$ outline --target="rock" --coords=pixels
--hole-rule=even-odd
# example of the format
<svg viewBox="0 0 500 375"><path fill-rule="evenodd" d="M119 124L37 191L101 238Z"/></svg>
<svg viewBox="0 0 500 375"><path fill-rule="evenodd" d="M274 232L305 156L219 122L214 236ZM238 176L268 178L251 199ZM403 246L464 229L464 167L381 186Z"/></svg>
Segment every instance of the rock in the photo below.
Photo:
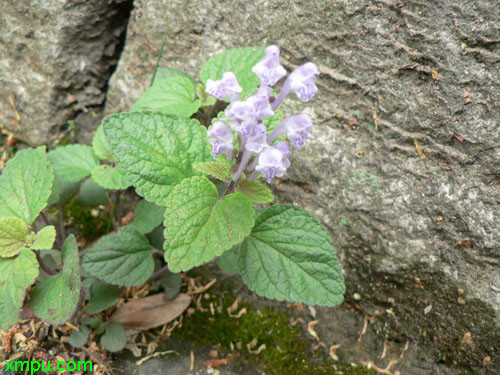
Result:
<svg viewBox="0 0 500 375"><path fill-rule="evenodd" d="M117 61L132 2L128 0L73 0L28 2L8 0L0 3L0 122L19 138L33 145L47 144L60 128L79 112L86 111L90 107L100 106L104 103L108 79Z"/></svg>
<svg viewBox="0 0 500 375"><path fill-rule="evenodd" d="M429 6L417 1L377 1L339 2L318 0L286 2L275 0L221 2L217 1L137 0L128 31L126 45L116 72L111 79L106 111L110 113L127 110L149 84L163 40L168 40L160 65L178 68L195 75L208 56L230 47L276 43L281 46L284 63L289 70L309 60L316 61L322 73L318 98L302 107L314 116L316 126L313 138L304 149L295 154L291 170L276 188L281 201L297 204L316 213L329 229L343 261L348 285L347 300L356 292L364 297L360 304L382 312L379 316L392 327L392 336L422 340L438 360L486 374L500 366L500 357L495 351L500 339L500 179L500 80L500 16L496 10L496 3L488 0L442 1ZM475 346L458 345L465 333L470 330ZM463 304L457 302L459 288L464 289ZM480 367L486 355L493 359L487 367ZM434 306L426 315L423 310L430 305Z"/></svg>

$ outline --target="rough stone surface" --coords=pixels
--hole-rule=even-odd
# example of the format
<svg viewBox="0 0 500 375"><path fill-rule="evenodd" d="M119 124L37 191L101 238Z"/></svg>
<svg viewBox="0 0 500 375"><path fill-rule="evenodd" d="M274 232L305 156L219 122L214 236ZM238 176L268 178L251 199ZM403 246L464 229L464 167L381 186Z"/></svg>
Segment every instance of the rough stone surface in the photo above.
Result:
<svg viewBox="0 0 500 375"><path fill-rule="evenodd" d="M344 263L348 285L347 300L355 293L363 294L362 308L381 317L392 329L389 335L424 342L437 361L453 364L481 373L493 373L499 368L500 306L500 68L500 14L497 2L488 0L443 1L299 1L262 0L252 1L154 1L136 0L128 31L126 46L118 68L110 83L107 112L126 111L149 83L164 36L168 41L160 64L181 69L195 76L208 56L229 47L275 43L281 46L285 65L289 69L309 60L317 62L322 73L318 98L303 108L315 117L314 139L293 159L293 167L276 189L281 201L292 202L315 212L329 228ZM462 341L467 332L471 332L472 344Z"/></svg>
<svg viewBox="0 0 500 375"><path fill-rule="evenodd" d="M31 144L36 145L49 143L53 135L77 113L104 104L108 78L117 61L118 49L121 37L125 29L131 6L131 0L101 0L23 1L5 0L0 2L0 123L15 134L19 138Z"/></svg>

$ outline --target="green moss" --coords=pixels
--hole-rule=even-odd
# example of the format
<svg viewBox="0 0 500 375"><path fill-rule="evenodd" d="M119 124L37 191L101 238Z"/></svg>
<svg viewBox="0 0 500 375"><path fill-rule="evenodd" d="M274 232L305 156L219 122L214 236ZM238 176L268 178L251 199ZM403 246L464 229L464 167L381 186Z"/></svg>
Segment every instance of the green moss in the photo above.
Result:
<svg viewBox="0 0 500 375"><path fill-rule="evenodd" d="M204 312L198 310L190 316L184 319L182 326L174 331L174 335L192 342L196 342L211 346L217 346L226 351L230 351L232 346L236 348L241 347L239 354L244 361L252 362L257 361L268 375L290 374L329 375L341 374L346 375L375 375L374 370L369 370L361 366L354 366L344 363L334 362L330 359L320 350L314 352L310 349L314 344L303 332L298 326L290 326L290 316L285 312L266 308L256 311L248 304L240 304L239 309L246 308L247 313L238 318L231 317L227 312L227 308L231 303L231 297L223 298L216 296L204 302L206 309L211 301L215 308L219 305L223 306L222 312L212 315L209 308ZM257 338L257 343L254 350L264 344L267 348L259 354L250 353L245 346Z"/></svg>
<svg viewBox="0 0 500 375"><path fill-rule="evenodd" d="M93 241L108 233L112 228L111 220L107 212L94 207L82 206L77 203L75 199L74 199L65 205L64 214L64 222L71 227L71 233L74 233L78 238L88 243Z"/></svg>

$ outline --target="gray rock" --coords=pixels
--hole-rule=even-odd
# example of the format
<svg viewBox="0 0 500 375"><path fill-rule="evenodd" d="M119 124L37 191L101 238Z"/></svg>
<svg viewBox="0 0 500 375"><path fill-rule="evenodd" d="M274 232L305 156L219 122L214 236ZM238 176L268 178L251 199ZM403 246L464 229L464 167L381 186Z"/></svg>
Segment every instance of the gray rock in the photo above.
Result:
<svg viewBox="0 0 500 375"><path fill-rule="evenodd" d="M297 204L314 212L328 226L343 261L348 285L347 300L355 293L363 294L363 303L372 311L391 311L378 315L393 328L391 336L421 340L438 359L486 373L500 365L496 349L500 335L500 190L499 185L500 151L500 15L497 1L482 0L425 2L419 1L295 1L262 0L247 2L137 0L121 61L111 80L106 112L127 111L149 83L163 39L167 41L161 65L179 68L195 76L208 56L230 47L276 43L281 46L284 63L289 70L309 60L316 61L322 73L318 98L302 107L314 116L316 126L313 138L304 149L295 154L291 170L275 189L281 201ZM474 345L460 345L465 332L471 332ZM493 363L482 369L481 363L489 355Z"/></svg>
<svg viewBox="0 0 500 375"><path fill-rule="evenodd" d="M105 99L108 78L117 61L121 36L125 29L131 6L131 0L98 0L22 1L7 0L0 2L0 122L19 138L31 144L36 145L49 143L52 135L57 135L58 129L79 112L86 111L90 107L102 105Z"/></svg>

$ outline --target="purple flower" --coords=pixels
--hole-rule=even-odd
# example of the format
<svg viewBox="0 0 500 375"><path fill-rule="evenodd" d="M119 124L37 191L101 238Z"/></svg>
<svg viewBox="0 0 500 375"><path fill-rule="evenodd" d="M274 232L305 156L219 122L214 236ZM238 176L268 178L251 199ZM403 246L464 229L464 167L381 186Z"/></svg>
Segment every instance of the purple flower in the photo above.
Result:
<svg viewBox="0 0 500 375"><path fill-rule="evenodd" d="M315 82L320 72L315 64L311 62L310 62L298 67L290 74L285 82L277 99L272 104L272 110L276 109L290 92L294 91L301 101L307 102L314 97L318 90Z"/></svg>
<svg viewBox="0 0 500 375"><path fill-rule="evenodd" d="M258 163L255 169L258 172L264 173L265 177L269 181L276 177L280 177L284 175L289 165L289 162L284 153L275 147L267 147L260 153L258 159Z"/></svg>
<svg viewBox="0 0 500 375"><path fill-rule="evenodd" d="M260 61L252 68L252 72L259 77L262 85L272 86L279 80L286 75L286 70L279 63L279 57L280 51L278 47L274 45L271 45L266 48L265 57Z"/></svg>
<svg viewBox="0 0 500 375"><path fill-rule="evenodd" d="M257 153L263 150L267 145L266 139L267 137L267 129L265 125L261 124L256 124L253 128L246 141L245 146L246 150Z"/></svg>
<svg viewBox="0 0 500 375"><path fill-rule="evenodd" d="M311 137L311 132L313 125L311 120L309 116L305 114L301 114L288 117L283 121L283 125L286 131L287 137L293 144L297 150L304 146L305 141Z"/></svg>
<svg viewBox="0 0 500 375"><path fill-rule="evenodd" d="M222 75L222 79L217 81L210 79L207 80L206 85L206 92L211 95L220 100L226 99L230 99L232 101L238 100L242 89L238 82L236 77L234 73L230 72L226 72Z"/></svg>
<svg viewBox="0 0 500 375"><path fill-rule="evenodd" d="M317 85L316 87L315 82L320 72L315 64L311 62L309 62L297 68L291 73L289 77L290 81L290 88L296 93L300 100L306 102L313 98L318 90Z"/></svg>
<svg viewBox="0 0 500 375"><path fill-rule="evenodd" d="M229 152L233 150L233 135L228 125L221 121L218 121L213 124L211 129L207 133L210 138L209 141L212 146L214 158L217 158L217 156L225 152Z"/></svg>
<svg viewBox="0 0 500 375"><path fill-rule="evenodd" d="M294 115L288 117L279 124L268 137L267 142L270 143L277 138L282 135L286 134L288 139L292 142L296 149L299 149L303 147L305 143L305 141L311 137L311 132L313 125L311 120L309 116L305 114L301 114L299 115Z"/></svg>
<svg viewBox="0 0 500 375"><path fill-rule="evenodd" d="M225 112L228 117L233 120L231 124L235 130L239 132L245 136L249 135L255 125L264 118L273 115L274 113L271 108L269 98L271 94L270 88L263 85L256 94L243 101L235 101L227 108Z"/></svg>
<svg viewBox="0 0 500 375"><path fill-rule="evenodd" d="M291 153L287 142L283 141L280 141L276 143L272 146L282 152L283 156L283 164L285 168L288 168L290 165L289 156Z"/></svg>

